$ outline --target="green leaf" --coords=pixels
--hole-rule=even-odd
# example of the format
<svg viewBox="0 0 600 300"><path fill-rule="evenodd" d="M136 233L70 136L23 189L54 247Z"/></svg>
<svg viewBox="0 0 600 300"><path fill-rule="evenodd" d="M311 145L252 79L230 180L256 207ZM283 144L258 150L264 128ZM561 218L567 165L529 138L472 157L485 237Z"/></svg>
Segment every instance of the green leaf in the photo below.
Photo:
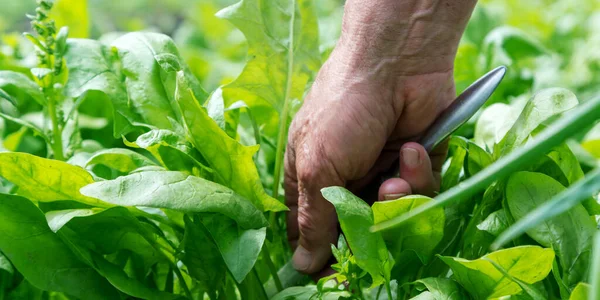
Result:
<svg viewBox="0 0 600 300"><path fill-rule="evenodd" d="M184 219L185 223L185 233L182 244L184 251L181 258L188 268L191 277L198 281L204 290L215 290L222 286L225 281L227 269L222 257L210 234L201 222L193 222L187 215Z"/></svg>
<svg viewBox="0 0 600 300"><path fill-rule="evenodd" d="M466 157L466 170L469 176L474 175L491 164L493 160L492 156L478 145L475 143L465 138L457 136L453 136L450 140L450 145L455 145L463 148L467 150Z"/></svg>
<svg viewBox="0 0 600 300"><path fill-rule="evenodd" d="M100 164L123 173L128 173L136 169L147 166L155 166L156 164L146 157L136 152L127 149L117 148L113 148L111 149L107 149L97 152L87 161L86 166L90 166Z"/></svg>
<svg viewBox="0 0 600 300"><path fill-rule="evenodd" d="M63 242L60 238L49 229L43 214L35 205L25 198L9 195L0 195L0 213L3 217L0 221L0 249L26 279L39 289L63 292L78 298L93 299L118 299L120 296L116 289L112 286L93 269L82 262L75 255Z"/></svg>
<svg viewBox="0 0 600 300"><path fill-rule="evenodd" d="M589 280L592 284L589 293L589 299L597 299L600 295L600 233L596 232L594 236L593 255L592 255L590 275L589 276Z"/></svg>
<svg viewBox="0 0 600 300"><path fill-rule="evenodd" d="M314 298L314 296L318 294L317 287L313 285L308 286L301 286L291 287L284 290L275 295L271 300L286 300L290 299L301 300L309 300Z"/></svg>
<svg viewBox="0 0 600 300"><path fill-rule="evenodd" d="M504 209L501 209L490 214L484 221L477 225L477 229L488 232L496 237L509 227L510 224Z"/></svg>
<svg viewBox="0 0 600 300"><path fill-rule="evenodd" d="M180 296L150 288L139 281L128 276L124 271L114 264L108 261L101 256L92 252L91 254L96 270L110 282L111 284L124 293L133 297L142 299L161 300L180 299Z"/></svg>
<svg viewBox="0 0 600 300"><path fill-rule="evenodd" d="M134 143L125 143L129 146L134 147L139 147L147 150L164 166L168 169L174 171L182 171L190 174L208 179L212 179L213 175L213 171L207 167L202 163L203 159L188 141L182 136L170 130L159 129L152 130L144 134L140 135Z"/></svg>
<svg viewBox="0 0 600 300"><path fill-rule="evenodd" d="M55 0L51 12L50 16L56 23L56 27L59 28L65 26L70 28L70 36L74 38L87 38L90 30L90 24L87 5L87 0Z"/></svg>
<svg viewBox="0 0 600 300"><path fill-rule="evenodd" d="M518 284L529 297L533 300L545 300L548 298L533 285L525 282L513 276L505 269L497 263L490 259L483 258L488 261L499 271L505 276L514 282Z"/></svg>
<svg viewBox="0 0 600 300"><path fill-rule="evenodd" d="M508 278L493 266L491 262L485 259L492 260L507 271L510 275L526 283L531 284L543 280L550 272L554 258L554 251L536 246L521 246L494 252L476 260L468 260L460 258L441 256L440 258L452 269L454 278L476 299L484 299L519 294L522 290L519 285Z"/></svg>
<svg viewBox="0 0 600 300"><path fill-rule="evenodd" d="M86 241L86 246L91 247L98 253L103 254L113 254L120 250L124 249L136 254L143 260L143 270L147 270L151 266L162 259L160 255L154 248L151 242L158 243L155 236L147 226L147 224L141 223L125 208L121 207L115 207L107 210L89 209L77 209L46 212L46 218L51 229L66 234L64 231L76 234L78 240L82 240ZM64 228L67 230L60 231Z"/></svg>
<svg viewBox="0 0 600 300"><path fill-rule="evenodd" d="M4 90L4 92L10 95L8 88L15 89L25 93L32 97L37 103L41 105L45 105L46 101L45 97L40 88L36 83L23 74L12 71L0 71L0 89ZM8 100L12 102L11 99L6 99ZM16 97L13 94L12 97Z"/></svg>
<svg viewBox="0 0 600 300"><path fill-rule="evenodd" d="M172 61L176 59L189 81L190 87L196 96L205 99L207 95L201 88L198 81L191 73L180 57L179 52L171 38L163 34L147 32L132 32L124 35L115 40L112 44L118 51L118 55L122 66L128 98L135 111L142 117L145 123L163 129L171 129L172 125L169 119L179 121L180 116L175 99L175 72L168 72L162 68L166 56Z"/></svg>
<svg viewBox="0 0 600 300"><path fill-rule="evenodd" d="M474 142L480 146L489 149L493 149L496 144L500 142L517 119L519 115L519 111L516 110L523 108L513 105L509 105L502 103L494 103L483 110L476 123L474 133Z"/></svg>
<svg viewBox="0 0 600 300"><path fill-rule="evenodd" d="M424 285L431 294L433 300L459 300L466 299L467 296L461 286L455 281L451 279L445 278L437 278L431 277L417 280L411 283L417 285Z"/></svg>
<svg viewBox="0 0 600 300"><path fill-rule="evenodd" d="M528 57L533 57L548 53L547 50L539 42L518 29L511 27L506 26L502 27L499 27L491 31L486 37L483 43L483 49L487 49L488 55L492 55L495 63L499 63L508 65L512 64L512 60L522 59Z"/></svg>
<svg viewBox="0 0 600 300"><path fill-rule="evenodd" d="M81 193L88 196L97 198L112 204L124 206L141 206L172 209L183 212L211 212L220 213L233 219L244 229L257 229L267 225L266 220L260 211L254 207L251 203L231 190L219 184L197 177L191 176L181 172L169 171L148 171L120 177L116 179L93 183L82 188Z"/></svg>
<svg viewBox="0 0 600 300"><path fill-rule="evenodd" d="M600 159L600 123L599 123L593 127L585 136L581 145L586 150L595 157L595 158Z"/></svg>
<svg viewBox="0 0 600 300"><path fill-rule="evenodd" d="M445 214L443 208L438 208L425 215L414 219L396 228L381 233L389 250L396 259L401 252L405 250L413 250L424 264L428 263L434 250L443 237L445 221ZM391 219L431 200L429 197L416 195L401 198L396 200L384 201L378 201L373 204L372 208L375 224Z"/></svg>
<svg viewBox="0 0 600 300"><path fill-rule="evenodd" d="M591 236L596 232L596 223L590 218L582 205L578 204L567 211L550 219L546 219L538 225L527 230L527 234L543 246L554 248L563 271L563 279L567 285L573 288L576 283L584 279L589 267L591 247ZM536 208L551 200L555 196L566 190L560 183L544 174L528 172L517 172L510 177L506 185L506 200L512 216L517 220L525 218Z"/></svg>
<svg viewBox="0 0 600 300"><path fill-rule="evenodd" d="M266 236L266 228L254 229L243 229L230 218L222 215L213 214L200 217L202 223L211 235L217 246L222 256L224 261L234 278L238 283L242 282L248 273L249 273L256 262L259 255Z"/></svg>
<svg viewBox="0 0 600 300"><path fill-rule="evenodd" d="M590 296L590 285L586 283L580 281L570 295L569 300L582 300L595 299L591 297Z"/></svg>
<svg viewBox="0 0 600 300"><path fill-rule="evenodd" d="M72 200L95 206L106 206L107 204L99 200L82 195L79 191L79 189L93 182L92 176L87 171L82 168L65 163L60 161L42 158L26 153L6 152L0 154L0 175L17 186L19 194L35 201L47 202L61 200Z"/></svg>
<svg viewBox="0 0 600 300"><path fill-rule="evenodd" d="M0 295L3 295L5 293L5 289L11 288L14 280L15 270L12 264L4 254L0 250Z"/></svg>
<svg viewBox="0 0 600 300"><path fill-rule="evenodd" d="M280 114L284 111L284 104L294 99L302 100L307 84L318 70L321 64L319 48L319 38L316 10L312 0L299 0L289 1L279 0L275 2L263 0L243 0L218 12L216 16L228 20L244 33L249 45L248 53L251 58L238 78L222 88L226 107L241 99L245 101L250 108L265 106L270 107ZM257 115L258 121L260 125L266 124L268 132L274 133L276 122L272 122L273 113L265 113ZM279 119L289 117L280 115Z"/></svg>
<svg viewBox="0 0 600 300"><path fill-rule="evenodd" d="M374 217L370 207L362 200L354 195L349 191L341 187L329 187L321 190L323 197L334 205L336 210L341 227L358 265L370 274L373 280L372 287L379 285L390 280L390 276L391 270L394 264L394 260L386 247L382 234L370 232L369 227L374 224Z"/></svg>
<svg viewBox="0 0 600 300"><path fill-rule="evenodd" d="M110 100L113 105L114 113L114 136L118 137L133 130L132 123L141 123L145 120L134 110L129 101L127 92L118 70L114 65L116 59L109 49L109 48L97 41L84 39L69 39L67 42L67 49L65 54L65 58L69 71L69 77L65 87L65 94L70 97L75 98L84 97L89 91L97 91L102 93Z"/></svg>
<svg viewBox="0 0 600 300"><path fill-rule="evenodd" d="M575 95L571 92L565 89L559 88L551 88L540 91L530 99L514 124L504 137L496 147L494 153L496 157L503 156L517 147L523 144L536 128L551 117L566 111L574 107L579 103Z"/></svg>
<svg viewBox="0 0 600 300"><path fill-rule="evenodd" d="M207 161L210 167L215 171L216 181L229 187L252 202L258 208L263 211L282 211L288 209L284 204L266 194L260 180L253 158L254 153L258 150L258 146L248 147L241 144L227 135L208 115L206 111L196 100L192 91L188 86L187 79L183 73L179 72L177 78L177 100L189 135L195 147Z"/></svg>

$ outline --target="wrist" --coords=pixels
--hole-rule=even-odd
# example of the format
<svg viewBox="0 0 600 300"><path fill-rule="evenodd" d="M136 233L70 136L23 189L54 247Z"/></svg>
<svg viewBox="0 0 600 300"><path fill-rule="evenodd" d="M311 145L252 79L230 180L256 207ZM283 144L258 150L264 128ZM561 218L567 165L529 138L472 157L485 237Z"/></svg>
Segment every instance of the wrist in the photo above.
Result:
<svg viewBox="0 0 600 300"><path fill-rule="evenodd" d="M357 70L365 69L371 71L381 70L385 73L391 70L402 75L411 75L451 70L459 42L475 4L477 0L348 0L346 4L341 36L336 49L338 56L342 56L344 61Z"/></svg>

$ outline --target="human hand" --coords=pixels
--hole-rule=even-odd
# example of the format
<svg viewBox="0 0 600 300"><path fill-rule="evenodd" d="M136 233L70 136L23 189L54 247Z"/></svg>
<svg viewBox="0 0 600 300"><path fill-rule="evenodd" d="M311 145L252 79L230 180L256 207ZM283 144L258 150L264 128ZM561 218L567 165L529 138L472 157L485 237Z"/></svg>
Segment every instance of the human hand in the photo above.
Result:
<svg viewBox="0 0 600 300"><path fill-rule="evenodd" d="M364 5L359 0L348 0L346 6L342 35L336 48L321 70L303 106L296 116L290 128L285 166L286 202L290 209L288 216L288 239L295 250L293 261L295 268L304 273L313 274L321 270L331 255L330 245L337 240L337 219L334 207L321 196L320 189L329 186L345 186L357 194L400 156L400 178L393 178L383 183L379 189L379 200L398 198L403 195L414 193L433 195L440 185L440 169L448 147L440 147L428 155L421 145L410 141L417 140L454 98L453 62L460 37L475 1L428 0L418 1L373 0Z"/></svg>

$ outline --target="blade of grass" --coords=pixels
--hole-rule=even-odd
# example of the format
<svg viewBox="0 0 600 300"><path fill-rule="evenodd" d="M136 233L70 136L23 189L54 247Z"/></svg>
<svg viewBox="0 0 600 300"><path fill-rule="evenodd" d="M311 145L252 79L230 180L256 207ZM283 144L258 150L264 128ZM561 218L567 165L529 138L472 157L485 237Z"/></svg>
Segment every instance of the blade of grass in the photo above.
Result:
<svg viewBox="0 0 600 300"><path fill-rule="evenodd" d="M538 207L534 210L511 226L501 234L491 246L492 250L496 250L515 238L526 232L528 230L538 225L544 221L550 219L567 211L600 190L600 168L596 168L584 178L578 181L568 189L554 197L549 201Z"/></svg>
<svg viewBox="0 0 600 300"><path fill-rule="evenodd" d="M587 299L600 299L600 232L595 233L592 259L590 271L590 279L589 281L591 285L590 293Z"/></svg>
<svg viewBox="0 0 600 300"><path fill-rule="evenodd" d="M600 118L600 96L582 104L565 115L543 131L531 142L503 157L488 167L469 179L461 183L435 198L436 201L431 201L414 209L407 213L381 223L375 225L371 227L371 231L379 231L397 226L419 215L437 207L441 207L452 203L466 199L487 187L495 181L502 179L526 165L534 161L539 157L547 152L581 130L581 128L585 128Z"/></svg>

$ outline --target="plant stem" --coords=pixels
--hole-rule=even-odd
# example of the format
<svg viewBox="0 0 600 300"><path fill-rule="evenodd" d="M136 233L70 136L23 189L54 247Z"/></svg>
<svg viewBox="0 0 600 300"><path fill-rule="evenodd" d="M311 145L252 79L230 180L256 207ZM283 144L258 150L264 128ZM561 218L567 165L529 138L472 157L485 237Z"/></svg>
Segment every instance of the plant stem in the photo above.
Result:
<svg viewBox="0 0 600 300"><path fill-rule="evenodd" d="M379 231L397 226L416 216L436 207L442 207L452 203L467 199L490 185L496 181L505 178L514 172L529 164L566 140L573 135L580 132L581 128L585 128L600 118L600 96L584 103L545 129L529 143L505 156L467 180L459 184L447 191L437 196L434 201L429 202L416 208L407 213L384 222L372 226L371 231Z"/></svg>
<svg viewBox="0 0 600 300"><path fill-rule="evenodd" d="M281 292L283 289L283 287L276 268L271 259L270 254L269 248L266 241L265 242L263 246L263 256L275 283L278 292Z"/></svg>
<svg viewBox="0 0 600 300"><path fill-rule="evenodd" d="M386 291L388 296L388 299L393 299L392 296L391 288L390 283L389 279L388 281L387 279L385 282Z"/></svg>
<svg viewBox="0 0 600 300"><path fill-rule="evenodd" d="M292 0L292 11L289 26L289 40L288 51L287 74L285 94L282 111L280 112L279 127L277 142L273 189L273 197L277 199L279 194L279 188L282 166L285 150L285 140L287 136L287 125L289 116L290 98L292 87L292 83L294 59L294 32L295 14L296 0Z"/></svg>
<svg viewBox="0 0 600 300"><path fill-rule="evenodd" d="M253 275L255 278L255 282L259 288L260 291L262 291L263 299L269 299L263 285L261 284L260 279L260 278L257 271L256 272L256 267L255 265L252 269Z"/></svg>
<svg viewBox="0 0 600 300"><path fill-rule="evenodd" d="M60 126L57 114L56 107L54 91L52 87L43 89L47 96L47 104L48 112L50 116L52 125L52 132L53 136L52 143L52 149L54 153L54 158L57 160L64 161L65 159L63 152L62 137L62 129Z"/></svg>

